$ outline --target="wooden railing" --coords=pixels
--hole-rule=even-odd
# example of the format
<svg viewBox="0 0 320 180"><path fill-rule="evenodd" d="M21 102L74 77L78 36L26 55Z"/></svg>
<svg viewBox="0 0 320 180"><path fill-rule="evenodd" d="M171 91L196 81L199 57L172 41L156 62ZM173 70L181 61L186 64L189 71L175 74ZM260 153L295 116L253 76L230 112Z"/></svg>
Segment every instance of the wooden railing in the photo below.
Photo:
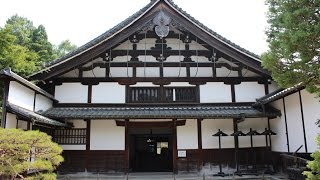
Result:
<svg viewBox="0 0 320 180"><path fill-rule="evenodd" d="M168 103L181 102L198 102L199 100L199 91L198 87L194 86L196 87L129 87L127 91L127 102L130 103L159 103L164 102Z"/></svg>
<svg viewBox="0 0 320 180"><path fill-rule="evenodd" d="M288 174L290 179L297 180L304 180L305 178L302 174L302 172L306 170L307 168L306 169L307 161L309 160L293 155L285 154L281 154L282 168L285 173Z"/></svg>

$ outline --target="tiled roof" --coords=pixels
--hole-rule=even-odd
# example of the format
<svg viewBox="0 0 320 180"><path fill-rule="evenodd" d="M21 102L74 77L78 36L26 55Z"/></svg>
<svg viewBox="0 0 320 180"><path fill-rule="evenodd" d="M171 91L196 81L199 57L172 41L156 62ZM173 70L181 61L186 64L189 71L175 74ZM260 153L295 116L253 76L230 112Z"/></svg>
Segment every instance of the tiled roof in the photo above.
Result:
<svg viewBox="0 0 320 180"><path fill-rule="evenodd" d="M59 63L67 60L84 52L98 44L102 43L103 42L113 35L133 22L139 17L145 13L157 3L160 1L164 1L166 2L175 9L189 19L195 24L197 25L222 42L235 49L254 58L255 60L260 61L260 56L253 53L247 50L232 42L226 38L220 35L216 32L212 30L197 20L189 14L176 5L172 0L151 0L148 4L137 12L118 24L104 33L73 51L55 60L51 61L46 64L45 65L46 68L36 73L31 75L32 76L39 73L44 71L53 66Z"/></svg>
<svg viewBox="0 0 320 180"><path fill-rule="evenodd" d="M304 87L302 83L299 83L294 86L284 89L280 89L275 91L260 98L255 101L258 101L254 104L252 105L255 106L264 105L277 100L284 97L294 93L302 89L304 89Z"/></svg>
<svg viewBox="0 0 320 180"><path fill-rule="evenodd" d="M275 109L270 107L266 109L265 113L256 109L251 106L243 105L200 105L202 106L192 105L186 106L180 105L175 106L137 106L115 107L54 107L44 112L43 115L48 117L55 118L78 119L76 118L85 119L110 119L145 118L202 118L206 119L213 118L238 118L245 117L249 118L260 117L273 117L280 116L280 112Z"/></svg>
<svg viewBox="0 0 320 180"><path fill-rule="evenodd" d="M39 124L44 124L56 126L65 127L69 127L69 125L60 122L43 116L34 112L16 105L11 104L7 104L7 109L8 111L16 114L34 122L36 124L41 123Z"/></svg>

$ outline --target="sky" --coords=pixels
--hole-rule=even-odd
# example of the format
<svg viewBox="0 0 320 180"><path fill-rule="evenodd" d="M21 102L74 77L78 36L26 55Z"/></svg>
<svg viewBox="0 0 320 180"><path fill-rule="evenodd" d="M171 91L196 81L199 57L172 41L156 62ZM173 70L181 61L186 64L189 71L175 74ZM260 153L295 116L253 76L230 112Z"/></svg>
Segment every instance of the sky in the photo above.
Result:
<svg viewBox="0 0 320 180"><path fill-rule="evenodd" d="M45 26L48 35L49 41L54 44L58 44L63 40L68 39L74 44L78 46L82 45L103 33L131 15L136 12L150 2L150 0L26 0L6 0L1 2L0 11L0 27L3 27L7 19L15 14L25 17L32 21L36 27L41 24ZM176 4L192 16L211 29L221 35L244 48L259 55L268 49L265 32L267 25L267 20L266 16L267 10L264 0L173 0Z"/></svg>

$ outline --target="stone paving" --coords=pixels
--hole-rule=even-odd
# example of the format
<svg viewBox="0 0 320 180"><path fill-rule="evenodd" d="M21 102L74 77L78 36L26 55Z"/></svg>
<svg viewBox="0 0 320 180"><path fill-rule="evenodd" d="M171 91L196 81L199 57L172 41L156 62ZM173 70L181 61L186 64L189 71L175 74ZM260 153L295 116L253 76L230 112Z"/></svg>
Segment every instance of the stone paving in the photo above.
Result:
<svg viewBox="0 0 320 180"><path fill-rule="evenodd" d="M231 175L223 177L215 176L208 174L204 175L193 173L182 173L178 174L168 173L160 173L156 172L156 173L152 172L154 173L131 173L127 175L123 174L100 174L84 173L70 174L62 175L58 175L58 180L114 180L237 180L235 179L244 180L263 180L261 179L270 180L288 180L287 176L285 175L278 174L274 175L251 175L235 176Z"/></svg>

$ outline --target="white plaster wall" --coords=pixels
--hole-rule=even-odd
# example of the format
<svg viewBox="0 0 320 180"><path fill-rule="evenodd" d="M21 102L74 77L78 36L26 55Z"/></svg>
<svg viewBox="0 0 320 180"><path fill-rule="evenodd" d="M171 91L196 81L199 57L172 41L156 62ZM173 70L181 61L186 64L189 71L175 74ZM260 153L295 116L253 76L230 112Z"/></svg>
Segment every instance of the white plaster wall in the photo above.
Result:
<svg viewBox="0 0 320 180"><path fill-rule="evenodd" d="M120 44L115 48L113 49L117 50L121 50L132 49L132 43L128 40L126 40L126 41L121 44Z"/></svg>
<svg viewBox="0 0 320 180"><path fill-rule="evenodd" d="M86 145L60 145L60 147L64 150L86 150Z"/></svg>
<svg viewBox="0 0 320 180"><path fill-rule="evenodd" d="M195 119L187 119L186 122L185 126L178 126L177 129L177 149L197 149L198 147L197 122L197 120Z"/></svg>
<svg viewBox="0 0 320 180"><path fill-rule="evenodd" d="M15 116L15 114L7 113L6 118L6 123L5 127L8 128L16 128L17 124L16 114Z"/></svg>
<svg viewBox="0 0 320 180"><path fill-rule="evenodd" d="M158 62L155 57L147 55L146 56L142 55L143 56L138 56L139 60L140 61L145 63L146 62Z"/></svg>
<svg viewBox="0 0 320 180"><path fill-rule="evenodd" d="M218 137L211 136L214 134L220 129L225 133L229 135L234 132L233 131L233 119L204 119L201 124L202 128L202 145L203 149L206 149L219 148L218 139ZM234 137L232 136L223 136L225 137L221 137L221 147L224 148L234 148Z"/></svg>
<svg viewBox="0 0 320 180"><path fill-rule="evenodd" d="M53 102L51 102L53 101L40 94L36 94L35 108L35 112L41 111L45 111L52 107Z"/></svg>
<svg viewBox="0 0 320 180"><path fill-rule="evenodd" d="M190 67L190 77L213 77L212 67Z"/></svg>
<svg viewBox="0 0 320 180"><path fill-rule="evenodd" d="M18 123L17 128L20 129L27 130L27 126L28 122L27 121L19 120L18 119Z"/></svg>
<svg viewBox="0 0 320 180"><path fill-rule="evenodd" d="M151 82L139 82L133 85L130 85L130 87L159 87L159 85L155 85Z"/></svg>
<svg viewBox="0 0 320 180"><path fill-rule="evenodd" d="M33 111L34 96L35 92L32 90L14 81L10 81L9 92L8 97L8 101L13 104L17 105L26 109Z"/></svg>
<svg viewBox="0 0 320 180"><path fill-rule="evenodd" d="M120 85L117 83L100 83L97 85L92 86L92 103L125 103L125 87L124 85Z"/></svg>
<svg viewBox="0 0 320 180"><path fill-rule="evenodd" d="M139 77L160 77L160 68L158 67L145 67L147 68L141 67L137 67L136 70L136 76Z"/></svg>
<svg viewBox="0 0 320 180"><path fill-rule="evenodd" d="M167 57L166 62L178 62L178 63L184 60L184 56L172 56L174 55ZM181 64L183 64L182 62Z"/></svg>
<svg viewBox="0 0 320 180"><path fill-rule="evenodd" d="M256 82L242 82L241 84L237 85L235 85L235 90L236 102L252 102L256 101L256 99L261 97L265 95L265 91L264 86L263 84L259 84Z"/></svg>
<svg viewBox="0 0 320 180"><path fill-rule="evenodd" d="M81 83L63 83L62 85L58 86L55 87L55 98L61 103L85 103L87 102L88 92L88 86L80 84Z"/></svg>
<svg viewBox="0 0 320 180"><path fill-rule="evenodd" d="M75 129L76 128L86 128L86 121L85 121L82 119L75 119L71 120L68 120L68 122L73 123Z"/></svg>
<svg viewBox="0 0 320 180"><path fill-rule="evenodd" d="M304 145L304 140L303 129L302 125L301 112L299 99L299 95L300 94L296 93L289 96L285 97L285 101L287 118L288 130L290 145L290 151L293 152L297 149L298 149L300 145ZM305 152L304 147L299 150L299 152Z"/></svg>
<svg viewBox="0 0 320 180"><path fill-rule="evenodd" d="M208 82L208 83L204 85L200 85L200 102L203 103L226 102L231 102L231 87L230 85L226 85L222 82Z"/></svg>
<svg viewBox="0 0 320 180"><path fill-rule="evenodd" d="M111 64L109 75L111 77L132 77L133 75L133 71L131 67L112 67L112 66Z"/></svg>
<svg viewBox="0 0 320 180"><path fill-rule="evenodd" d="M178 87L188 87L193 86L194 88L194 85L192 85L187 82L172 82L168 85L165 85L165 87L171 87L169 86Z"/></svg>
<svg viewBox="0 0 320 180"><path fill-rule="evenodd" d="M320 110L319 112L320 106L320 100L319 98L315 98L315 95L313 94L308 93L306 90L302 90L301 93L301 97L303 105L304 118L307 142L308 152L313 152L317 150L318 150L317 145L315 140L317 136L320 132L320 128L314 123L319 119L320 119Z"/></svg>
<svg viewBox="0 0 320 180"><path fill-rule="evenodd" d="M269 90L269 93L271 93L279 89L279 88L276 82L272 81L271 82L268 86Z"/></svg>
<svg viewBox="0 0 320 180"><path fill-rule="evenodd" d="M270 127L273 131L277 133L277 135L275 136L271 136L272 142L272 150L278 152L286 152L288 151L287 146L286 130L285 123L285 116L283 106L283 101L284 100L280 99L270 104L274 107L281 111L282 116L274 119L270 120Z"/></svg>
<svg viewBox="0 0 320 180"><path fill-rule="evenodd" d="M264 128L268 128L267 118L246 118L245 121L242 122L238 124L238 130L242 131L243 133L247 133L251 130L249 129L252 128L252 130L256 130L257 132L261 133L266 129ZM263 135L259 135L261 136L253 136L253 146L256 147L265 147L266 145L265 140L265 136ZM239 140L239 147L251 147L250 136L245 136L241 137L240 135Z"/></svg>
<svg viewBox="0 0 320 180"><path fill-rule="evenodd" d="M217 68L216 71L216 76L219 77L238 77L238 72L236 71L230 70L224 67L220 67L222 68Z"/></svg>
<svg viewBox="0 0 320 180"><path fill-rule="evenodd" d="M83 71L83 77L105 77L106 75L106 70L105 68L95 67L94 69L87 71Z"/></svg>
<svg viewBox="0 0 320 180"><path fill-rule="evenodd" d="M116 125L115 121L111 120L92 120L91 123L91 131L90 142L91 140L90 149L93 150L124 150L125 148L125 128L116 126Z"/></svg>
<svg viewBox="0 0 320 180"><path fill-rule="evenodd" d="M164 67L163 69L163 73L164 77L185 77L187 76L186 72L186 68L184 67Z"/></svg>
<svg viewBox="0 0 320 180"><path fill-rule="evenodd" d="M257 74L247 69L246 70L246 66L242 71L242 76L245 77L259 77L261 76Z"/></svg>

